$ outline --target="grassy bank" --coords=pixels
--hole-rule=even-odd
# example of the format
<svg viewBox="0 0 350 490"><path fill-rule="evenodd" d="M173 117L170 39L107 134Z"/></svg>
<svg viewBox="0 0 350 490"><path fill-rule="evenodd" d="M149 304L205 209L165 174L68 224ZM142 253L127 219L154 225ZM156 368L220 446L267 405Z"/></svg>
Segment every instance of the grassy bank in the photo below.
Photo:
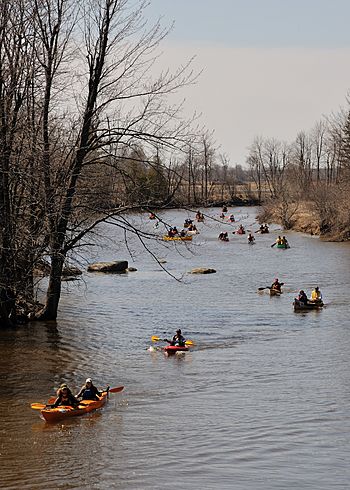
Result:
<svg viewBox="0 0 350 490"><path fill-rule="evenodd" d="M314 201L303 201L295 203L284 203L273 201L264 204L258 214L257 218L260 223L269 222L279 223L286 231L288 229L313 235L319 235L321 239L329 241L346 241L350 240L350 215L343 209L338 210L335 204L331 205L328 210L324 205L321 209Z"/></svg>

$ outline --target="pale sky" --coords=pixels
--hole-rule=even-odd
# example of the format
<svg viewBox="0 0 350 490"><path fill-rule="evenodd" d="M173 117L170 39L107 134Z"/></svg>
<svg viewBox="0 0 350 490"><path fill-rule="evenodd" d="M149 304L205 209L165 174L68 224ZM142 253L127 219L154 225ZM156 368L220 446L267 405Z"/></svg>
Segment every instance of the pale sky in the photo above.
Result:
<svg viewBox="0 0 350 490"><path fill-rule="evenodd" d="M151 19L162 15L162 23L168 25L174 20L175 27L162 45L166 62L172 67L182 63L192 56L196 56L195 68L204 70L195 87L187 88L181 95L186 98L186 111L190 114L195 110L201 113L201 122L210 130L214 130L215 139L222 153L226 153L232 164L245 164L248 148L255 136L272 137L291 142L299 130L310 130L321 117L346 106L346 96L350 89L350 0L151 0L151 4L147 11Z"/></svg>

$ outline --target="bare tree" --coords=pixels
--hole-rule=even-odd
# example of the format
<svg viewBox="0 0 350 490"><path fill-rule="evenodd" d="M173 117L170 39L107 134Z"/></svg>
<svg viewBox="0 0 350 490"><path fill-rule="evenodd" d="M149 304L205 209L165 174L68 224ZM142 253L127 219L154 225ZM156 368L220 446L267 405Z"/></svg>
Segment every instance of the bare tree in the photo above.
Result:
<svg viewBox="0 0 350 490"><path fill-rule="evenodd" d="M147 189L154 194L151 198L169 203L180 185L182 174L174 177L180 166L173 163L166 165L167 156L162 162L157 148L169 153L185 152L196 133L191 128L192 121L185 122L181 116L181 105L174 106L167 103L167 95L195 81L189 61L174 72L164 71L155 78L151 76L159 45L168 32L157 23L149 28L143 16L149 2L141 0L92 0L88 1L54 0L3 0L0 5L0 282L0 325L11 324L19 296L33 297L33 271L44 255L49 256L50 273L45 305L35 316L39 319L56 319L60 296L62 271L68 255L84 242L86 236L102 221L116 216L115 223L141 236L141 232L130 227L123 214L131 208L149 204L150 198ZM133 177L133 165L139 192L128 194ZM135 156L134 148L142 148L143 156ZM144 181L137 174L137 169L144 169ZM98 193L96 179L104 188Z"/></svg>
<svg viewBox="0 0 350 490"><path fill-rule="evenodd" d="M186 64L174 74L167 72L161 74L157 80L150 80L149 71L155 58L155 50L168 31L161 30L159 23L147 31L142 16L147 3L141 1L134 11L129 0L103 0L79 3L82 15L77 25L84 30L85 47L80 43L77 33L72 33L70 19L76 15L66 0L54 3L36 4L36 16L41 36L42 63L45 75L42 134L43 142L43 168L47 199L50 242L49 247L51 269L45 307L38 315L39 319L56 319L61 290L61 278L63 266L68 253L102 220L113 214L121 214L122 209L109 210L107 216L98 216L87 226L81 227L81 221L75 221L76 205L79 201L79 185L85 166L104 165L110 147L114 145L120 149L141 142L150 147L160 144L172 149L188 137L189 131L178 118L178 107L167 106L164 96L193 81L193 75ZM67 139L61 156L61 149L52 156L51 139L55 131L48 131L53 125L51 90L60 75L58 69L70 56L69 47L74 38L82 56L76 63L82 90L79 99L79 111L70 115L72 122L71 137ZM65 176L57 194L53 188L52 172L57 155L61 173ZM87 77L84 83L84 62L87 63Z"/></svg>

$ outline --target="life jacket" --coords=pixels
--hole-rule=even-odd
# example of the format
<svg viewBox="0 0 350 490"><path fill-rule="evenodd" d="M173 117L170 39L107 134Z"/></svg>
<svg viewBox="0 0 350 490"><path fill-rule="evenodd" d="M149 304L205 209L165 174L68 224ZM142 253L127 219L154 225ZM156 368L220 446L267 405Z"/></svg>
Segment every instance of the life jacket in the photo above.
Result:
<svg viewBox="0 0 350 490"><path fill-rule="evenodd" d="M86 388L82 396L82 399L85 400L96 400L96 395L95 391L91 388Z"/></svg>
<svg viewBox="0 0 350 490"><path fill-rule="evenodd" d="M71 406L73 407L77 404L74 402L73 396L70 394L69 394L65 397L62 395L60 398L58 405L61 406Z"/></svg>

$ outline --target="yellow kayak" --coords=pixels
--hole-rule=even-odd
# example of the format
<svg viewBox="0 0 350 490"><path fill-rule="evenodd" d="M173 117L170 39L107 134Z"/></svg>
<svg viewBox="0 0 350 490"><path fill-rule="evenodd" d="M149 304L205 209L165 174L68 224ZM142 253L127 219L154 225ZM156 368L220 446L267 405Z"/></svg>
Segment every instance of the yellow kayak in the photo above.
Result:
<svg viewBox="0 0 350 490"><path fill-rule="evenodd" d="M170 237L166 235L164 235L163 238L164 241L192 241L192 236L188 236L188 235L183 237L179 236Z"/></svg>

